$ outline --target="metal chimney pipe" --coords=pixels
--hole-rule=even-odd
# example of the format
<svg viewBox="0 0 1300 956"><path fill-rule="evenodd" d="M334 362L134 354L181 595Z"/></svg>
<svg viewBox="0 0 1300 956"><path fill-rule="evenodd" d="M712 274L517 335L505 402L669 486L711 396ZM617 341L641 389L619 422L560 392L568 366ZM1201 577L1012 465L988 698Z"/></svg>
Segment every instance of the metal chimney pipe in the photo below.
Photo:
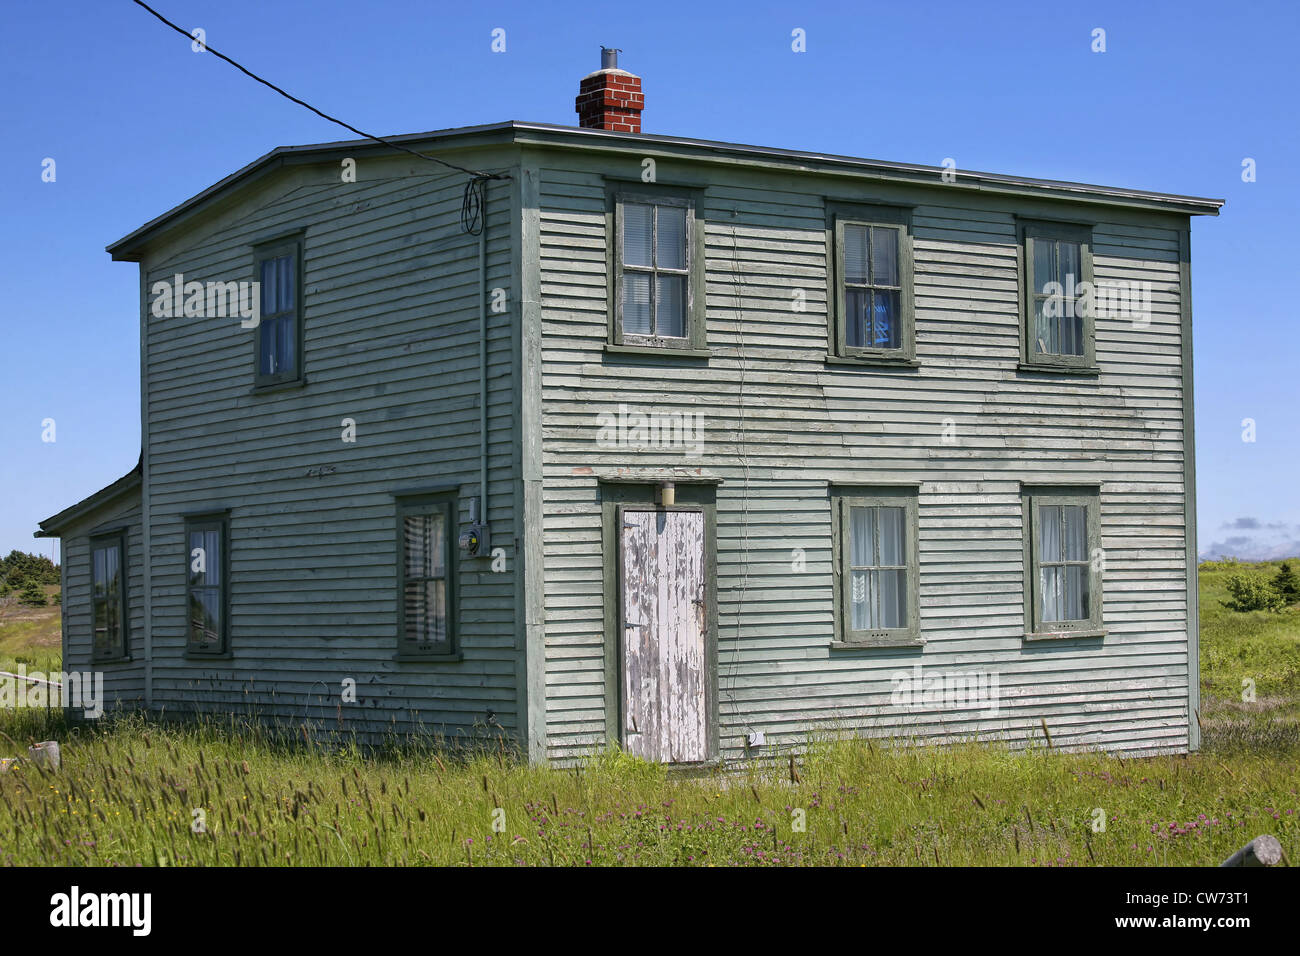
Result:
<svg viewBox="0 0 1300 956"><path fill-rule="evenodd" d="M607 48L602 45L601 50L601 69L604 70L618 69L618 53L623 52L618 48Z"/></svg>

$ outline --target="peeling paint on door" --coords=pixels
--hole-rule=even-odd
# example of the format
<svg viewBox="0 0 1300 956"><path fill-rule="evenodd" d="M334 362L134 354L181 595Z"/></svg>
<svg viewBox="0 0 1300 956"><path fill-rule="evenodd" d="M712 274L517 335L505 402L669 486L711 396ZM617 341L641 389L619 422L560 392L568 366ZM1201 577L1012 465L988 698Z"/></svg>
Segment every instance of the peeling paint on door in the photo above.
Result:
<svg viewBox="0 0 1300 956"><path fill-rule="evenodd" d="M647 760L677 763L701 762L707 759L708 724L707 675L705 659L704 513L690 510L624 510L621 530L621 599L624 675L623 734L626 750Z"/></svg>

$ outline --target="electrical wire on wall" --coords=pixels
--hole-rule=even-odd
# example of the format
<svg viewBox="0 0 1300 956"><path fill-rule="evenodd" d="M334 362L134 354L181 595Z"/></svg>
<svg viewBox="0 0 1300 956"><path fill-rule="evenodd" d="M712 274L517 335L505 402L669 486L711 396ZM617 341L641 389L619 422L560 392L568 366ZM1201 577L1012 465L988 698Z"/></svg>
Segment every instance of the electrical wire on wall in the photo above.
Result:
<svg viewBox="0 0 1300 956"><path fill-rule="evenodd" d="M742 467L744 476L741 500L742 533L741 544L742 567L741 586L735 606L735 650L728 669L726 693L733 708L733 714L739 717L748 733L755 731L738 705L734 694L735 672L742 656L741 637L741 621L747 589L749 568L748 540L750 468L745 452L746 440L744 413L744 394L746 363L744 337L743 296L737 226L735 220L739 210L733 208L731 229L732 251L732 273L734 292L736 300L735 313L739 367L738 396L737 401L738 435L737 458Z"/></svg>
<svg viewBox="0 0 1300 956"><path fill-rule="evenodd" d="M463 231L474 236L480 235L484 227L485 193L487 180L495 177L479 174L472 177L466 184L462 205L461 219Z"/></svg>
<svg viewBox="0 0 1300 956"><path fill-rule="evenodd" d="M321 117L363 138L465 174L471 177L466 184L462 206L462 229L473 236L482 231L483 187L486 181L510 179L509 175L502 173L489 173L460 166L435 156L409 148L401 144L363 131L342 120L327 114L249 70L233 59L210 46L203 40L201 44L204 51L231 65L250 78ZM195 42L195 36L170 20L141 0L132 1L189 41Z"/></svg>

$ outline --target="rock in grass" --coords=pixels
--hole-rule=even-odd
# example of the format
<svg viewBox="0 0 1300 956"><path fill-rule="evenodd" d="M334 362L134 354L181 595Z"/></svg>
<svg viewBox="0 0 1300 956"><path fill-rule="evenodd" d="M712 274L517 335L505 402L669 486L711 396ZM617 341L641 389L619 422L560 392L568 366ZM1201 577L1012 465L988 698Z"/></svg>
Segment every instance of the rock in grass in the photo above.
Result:
<svg viewBox="0 0 1300 956"><path fill-rule="evenodd" d="M43 741L28 748L29 756L33 764L55 771L59 770L61 765L61 758L59 744L55 741Z"/></svg>
<svg viewBox="0 0 1300 956"><path fill-rule="evenodd" d="M0 758L0 773L6 772L18 763L18 758Z"/></svg>

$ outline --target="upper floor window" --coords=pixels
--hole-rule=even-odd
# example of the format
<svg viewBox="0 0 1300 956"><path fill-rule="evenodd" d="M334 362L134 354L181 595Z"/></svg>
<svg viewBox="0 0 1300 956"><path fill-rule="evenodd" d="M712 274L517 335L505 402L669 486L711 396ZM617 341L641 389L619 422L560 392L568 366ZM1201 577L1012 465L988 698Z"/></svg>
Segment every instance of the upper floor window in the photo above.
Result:
<svg viewBox="0 0 1300 956"><path fill-rule="evenodd" d="M1099 526L1099 490L1095 487L1080 488L1028 488L1023 492L1026 532L1026 622L1031 635L1046 635L1099 630L1102 626Z"/></svg>
<svg viewBox="0 0 1300 956"><path fill-rule="evenodd" d="M256 385L269 385L300 380L302 376L301 244L297 239L257 248L256 273L260 288L260 320L256 330Z"/></svg>
<svg viewBox="0 0 1300 956"><path fill-rule="evenodd" d="M128 655L126 608L127 601L124 534L95 536L90 539L91 561L93 639L92 658L95 662L125 659Z"/></svg>
<svg viewBox="0 0 1300 956"><path fill-rule="evenodd" d="M831 287L829 291L836 356L870 361L909 362L914 358L913 274L909 210L899 208L830 203L829 213L833 229L834 258L828 270Z"/></svg>
<svg viewBox="0 0 1300 956"><path fill-rule="evenodd" d="M456 591L455 587L454 498L450 493L402 498L398 502L399 591L399 655L416 657L445 657L455 653Z"/></svg>
<svg viewBox="0 0 1300 956"><path fill-rule="evenodd" d="M655 193L620 193L615 199L614 292L613 343L620 345L685 349L703 347L703 323L696 310L701 306L698 284L696 224L692 199Z"/></svg>
<svg viewBox="0 0 1300 956"><path fill-rule="evenodd" d="M1076 224L1025 221L1021 225L1025 279L1024 352L1022 359L1027 365L1095 371L1093 272L1090 227Z"/></svg>
<svg viewBox="0 0 1300 956"><path fill-rule="evenodd" d="M221 656L228 651L228 610L229 588L228 521L225 515L186 518L185 528L187 575L187 653Z"/></svg>
<svg viewBox="0 0 1300 956"><path fill-rule="evenodd" d="M917 490L913 488L836 488L833 496L836 546L837 639L844 643L883 645L920 643L917 546Z"/></svg>

